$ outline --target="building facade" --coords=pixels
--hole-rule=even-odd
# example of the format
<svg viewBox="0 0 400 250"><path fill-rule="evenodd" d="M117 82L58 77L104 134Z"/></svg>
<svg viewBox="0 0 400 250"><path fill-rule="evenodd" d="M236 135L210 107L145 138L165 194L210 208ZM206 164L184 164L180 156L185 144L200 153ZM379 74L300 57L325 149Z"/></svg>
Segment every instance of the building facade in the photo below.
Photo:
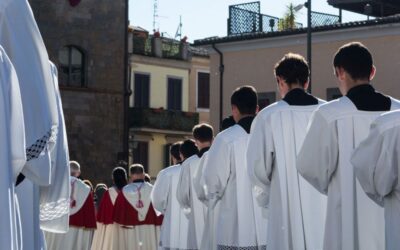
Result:
<svg viewBox="0 0 400 250"><path fill-rule="evenodd" d="M210 83L208 54L204 50L192 48L186 43L160 37L149 36L148 32L138 27L130 27L130 79L132 94L130 100L131 113L130 118L131 122L130 129L130 163L141 163L152 177L156 176L160 170L170 165L169 149L171 144L191 137L192 127L200 122L209 122L209 93Z"/></svg>
<svg viewBox="0 0 400 250"><path fill-rule="evenodd" d="M258 90L261 107L280 99L273 70L276 62L289 52L298 53L306 57L307 53L306 43L307 39L306 28L287 31L266 33L246 34L229 37L207 39L195 41L195 45L207 46L210 53L211 91L210 116L211 124L215 127L219 127L219 109L221 101L219 97L220 90L219 86L221 73L220 56L212 47L213 44L223 53L223 97L222 104L224 117L230 114L230 97L235 88L245 84L252 85ZM333 68L333 56L340 46L348 42L359 41L365 44L371 51L377 71L376 76L372 83L378 90L396 98L400 98L400 75L398 71L400 64L400 17L391 17L368 21L333 25L314 28L312 35L312 94L328 101L340 96Z"/></svg>
<svg viewBox="0 0 400 250"><path fill-rule="evenodd" d="M79 162L82 169L82 177L90 180L95 183L102 182L111 183L111 171L123 154L124 96L124 67L126 19L126 0L109 0L29 0L48 51L49 57L57 66L59 73L59 79L69 144L70 158Z"/></svg>

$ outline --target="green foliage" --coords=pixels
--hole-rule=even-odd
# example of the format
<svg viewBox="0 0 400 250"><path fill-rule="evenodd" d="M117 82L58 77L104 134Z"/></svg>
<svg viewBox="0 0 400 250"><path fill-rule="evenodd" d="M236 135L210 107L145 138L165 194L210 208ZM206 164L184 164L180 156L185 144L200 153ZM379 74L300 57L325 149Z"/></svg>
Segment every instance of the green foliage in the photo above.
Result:
<svg viewBox="0 0 400 250"><path fill-rule="evenodd" d="M295 11L293 3L290 3L290 4L286 6L286 12L283 18L279 20L278 25L278 30L281 31L287 30L290 29L295 29L296 27L296 11Z"/></svg>

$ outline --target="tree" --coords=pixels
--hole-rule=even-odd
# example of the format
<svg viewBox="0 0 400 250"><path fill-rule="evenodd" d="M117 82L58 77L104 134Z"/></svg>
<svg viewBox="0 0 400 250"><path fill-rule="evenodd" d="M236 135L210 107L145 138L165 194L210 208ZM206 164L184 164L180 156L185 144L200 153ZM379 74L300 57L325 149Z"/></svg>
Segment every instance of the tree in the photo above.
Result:
<svg viewBox="0 0 400 250"><path fill-rule="evenodd" d="M296 11L295 11L293 3L291 3L285 7L287 8L287 9L285 14L283 18L279 20L278 25L278 30L281 31L291 29L295 29L296 27Z"/></svg>

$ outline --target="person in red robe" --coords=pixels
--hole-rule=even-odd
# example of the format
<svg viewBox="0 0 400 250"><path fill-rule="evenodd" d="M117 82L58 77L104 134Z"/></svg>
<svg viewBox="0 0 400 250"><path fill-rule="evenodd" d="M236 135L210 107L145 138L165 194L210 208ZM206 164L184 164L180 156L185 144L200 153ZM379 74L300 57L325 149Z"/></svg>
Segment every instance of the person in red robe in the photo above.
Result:
<svg viewBox="0 0 400 250"><path fill-rule="evenodd" d="M93 233L96 228L96 222L95 209L93 195L89 186L86 185L82 180L78 179L80 172L80 166L78 162L70 161L70 167L71 175L70 179L71 187L70 204L69 231L63 234L57 233L46 233L46 241L48 250L74 250L78 249L83 250L89 250L91 246L92 242Z"/></svg>
<svg viewBox="0 0 400 250"><path fill-rule="evenodd" d="M114 185L107 190L104 194L99 205L97 216L97 229L94 234L91 250L109 250L113 249L113 236L115 229L113 218L114 208L115 202L120 192L122 191L123 187L127 185L127 174L124 168L120 167L115 167L112 172L112 177Z"/></svg>
<svg viewBox="0 0 400 250"><path fill-rule="evenodd" d="M133 164L129 169L131 183L124 187L121 192L117 197L114 208L114 214L113 219L116 224L113 241L113 249L123 250L136 249L156 250L158 246L160 227L162 223L162 217L158 216L155 211L151 202L150 196L153 186L149 183L144 181L145 177L145 172L143 166L139 164Z"/></svg>

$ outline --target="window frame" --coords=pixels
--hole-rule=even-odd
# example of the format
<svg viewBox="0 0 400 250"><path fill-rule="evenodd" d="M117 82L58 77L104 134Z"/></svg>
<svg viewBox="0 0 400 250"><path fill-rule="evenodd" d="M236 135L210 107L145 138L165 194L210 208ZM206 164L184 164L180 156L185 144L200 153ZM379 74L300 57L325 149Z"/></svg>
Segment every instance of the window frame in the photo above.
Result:
<svg viewBox="0 0 400 250"><path fill-rule="evenodd" d="M167 110L182 111L184 110L184 102L183 98L184 92L184 78L182 77L170 75L167 75L166 78L166 108ZM182 81L181 82L181 101L181 109L179 110L174 109L170 109L168 104L169 102L169 79L178 80Z"/></svg>
<svg viewBox="0 0 400 250"><path fill-rule="evenodd" d="M199 112L208 112L210 111L211 101L211 95L210 97L211 89L211 77L210 70L201 69L197 69L196 72L196 111ZM198 100L199 102L198 94L199 94L198 90L199 84L199 73L208 73L210 78L209 81L209 108L201 108L197 105L199 105Z"/></svg>
<svg viewBox="0 0 400 250"><path fill-rule="evenodd" d="M135 105L135 75L138 74L143 75L147 75L149 78L149 87L148 100L149 104L148 107L139 107L142 108L150 108L151 106L151 83L152 77L151 73L139 71L135 71L133 72L132 87L132 96L133 100L132 103L132 107L138 107L136 106Z"/></svg>
<svg viewBox="0 0 400 250"><path fill-rule="evenodd" d="M59 54L62 49L67 48L68 50L68 65L64 66L64 64L61 64L59 55L58 57L59 67L59 71L63 72L62 71L61 68L64 67L68 67L67 80L66 82L61 82L60 80L60 85L67 87L75 88L86 88L87 86L86 64L87 60L87 54L85 50L79 46L75 45L65 45L59 50ZM81 73L80 86L71 83L72 81L72 53L73 49L77 50L81 55L82 59L81 61L81 65L80 70L81 68Z"/></svg>

